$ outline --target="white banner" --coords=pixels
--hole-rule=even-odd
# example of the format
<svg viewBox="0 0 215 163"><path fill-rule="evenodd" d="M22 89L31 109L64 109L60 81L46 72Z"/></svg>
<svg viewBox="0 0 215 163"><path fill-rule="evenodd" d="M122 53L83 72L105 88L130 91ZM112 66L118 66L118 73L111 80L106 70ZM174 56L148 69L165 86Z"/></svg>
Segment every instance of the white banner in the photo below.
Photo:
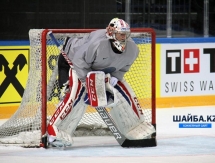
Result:
<svg viewBox="0 0 215 163"><path fill-rule="evenodd" d="M160 85L161 91L161 97L174 96L182 96L205 95L215 95L215 48L214 44L210 43L193 43L191 44L161 44L161 59L160 63L161 67L160 71L161 77L161 81Z"/></svg>

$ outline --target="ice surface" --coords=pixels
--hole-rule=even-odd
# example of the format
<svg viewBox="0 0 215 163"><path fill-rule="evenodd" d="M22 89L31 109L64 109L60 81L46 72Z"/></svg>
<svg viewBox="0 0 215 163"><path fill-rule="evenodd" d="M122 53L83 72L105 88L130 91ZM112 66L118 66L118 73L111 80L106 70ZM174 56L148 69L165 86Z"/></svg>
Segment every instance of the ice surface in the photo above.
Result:
<svg viewBox="0 0 215 163"><path fill-rule="evenodd" d="M87 162L102 163L111 163L115 162L120 163L144 162L149 163L215 163L215 137L197 136L176 137L172 137L160 138L157 139L158 145L157 147L141 148L123 148L119 146L114 137L111 136L107 137L84 137L74 138L74 143L73 147L65 149L54 149L32 148L28 148L16 147L12 146L4 147L0 146L0 163L39 163L37 162L45 163L57 163L72 162L83 163Z"/></svg>
<svg viewBox="0 0 215 163"><path fill-rule="evenodd" d="M121 148L113 136L101 137L75 137L73 146L64 150L60 149L29 148L25 148L12 146L4 147L6 146L0 146L0 163L76 163L140 163L215 163L215 135L214 122L212 122L212 128L208 129L179 129L172 120L172 115L185 115L189 114L196 115L214 115L215 111L215 107L205 107L203 112L199 108L173 109L158 109L157 112L157 147L137 148Z"/></svg>

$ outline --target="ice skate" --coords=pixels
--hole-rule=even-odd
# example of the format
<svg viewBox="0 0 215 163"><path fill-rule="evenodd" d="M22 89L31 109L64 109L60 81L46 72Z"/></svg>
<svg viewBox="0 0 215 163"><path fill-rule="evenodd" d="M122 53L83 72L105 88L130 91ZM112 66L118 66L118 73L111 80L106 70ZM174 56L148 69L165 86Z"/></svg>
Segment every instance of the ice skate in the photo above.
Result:
<svg viewBox="0 0 215 163"><path fill-rule="evenodd" d="M53 142L49 142L49 147L55 147L59 148L70 147L72 146L72 143L68 141L57 139L56 138Z"/></svg>

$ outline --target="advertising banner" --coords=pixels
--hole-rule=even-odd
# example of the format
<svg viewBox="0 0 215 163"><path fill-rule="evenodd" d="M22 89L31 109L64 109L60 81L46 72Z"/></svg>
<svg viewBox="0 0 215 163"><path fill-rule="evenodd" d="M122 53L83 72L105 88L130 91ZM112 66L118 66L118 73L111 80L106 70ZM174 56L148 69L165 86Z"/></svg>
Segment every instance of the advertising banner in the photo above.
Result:
<svg viewBox="0 0 215 163"><path fill-rule="evenodd" d="M215 49L214 44L210 43L196 43L192 44L161 44L161 51L160 71L161 75L160 80L160 91L162 97L187 96L211 95L215 95Z"/></svg>

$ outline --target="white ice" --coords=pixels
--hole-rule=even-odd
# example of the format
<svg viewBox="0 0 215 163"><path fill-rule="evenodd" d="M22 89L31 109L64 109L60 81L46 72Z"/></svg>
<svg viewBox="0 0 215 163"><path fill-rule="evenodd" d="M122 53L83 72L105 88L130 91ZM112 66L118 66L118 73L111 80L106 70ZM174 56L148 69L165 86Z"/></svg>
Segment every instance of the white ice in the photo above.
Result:
<svg viewBox="0 0 215 163"><path fill-rule="evenodd" d="M67 162L74 163L136 163L215 163L215 135L214 122L212 122L212 128L208 129L178 129L172 121L172 115L185 115L189 114L196 115L215 115L215 106L200 108L166 109L157 109L157 147L137 148L121 148L113 136L103 137L78 137L74 138L74 143L72 147L63 150L61 149L28 148L17 147L13 146L0 146L0 163L63 163Z"/></svg>

